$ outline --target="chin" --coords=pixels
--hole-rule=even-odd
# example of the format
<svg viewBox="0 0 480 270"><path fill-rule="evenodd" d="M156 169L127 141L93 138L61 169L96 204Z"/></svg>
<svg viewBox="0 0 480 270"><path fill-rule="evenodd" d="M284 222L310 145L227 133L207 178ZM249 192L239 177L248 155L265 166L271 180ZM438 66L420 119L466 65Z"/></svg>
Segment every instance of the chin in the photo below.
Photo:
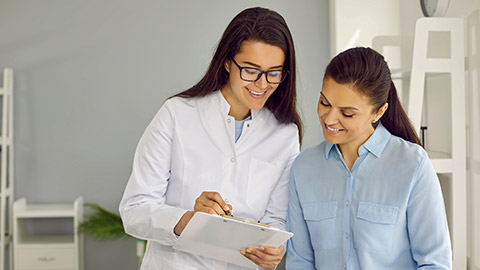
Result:
<svg viewBox="0 0 480 270"><path fill-rule="evenodd" d="M252 104L250 107L249 105L250 110L258 110L262 109L265 105L265 102L261 104Z"/></svg>

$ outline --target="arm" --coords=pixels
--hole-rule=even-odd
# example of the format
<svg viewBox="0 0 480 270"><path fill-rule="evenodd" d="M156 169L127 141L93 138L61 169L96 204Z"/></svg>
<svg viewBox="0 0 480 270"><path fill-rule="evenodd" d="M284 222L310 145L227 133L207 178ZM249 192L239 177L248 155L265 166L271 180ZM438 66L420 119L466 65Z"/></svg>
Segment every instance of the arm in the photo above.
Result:
<svg viewBox="0 0 480 270"><path fill-rule="evenodd" d="M307 225L304 218L296 187L294 171L292 170L290 183L289 186L289 196L287 222L287 230L293 232L294 236L288 241L287 248L286 266L290 269L315 269L315 261L313 247L311 246L310 237Z"/></svg>
<svg viewBox="0 0 480 270"><path fill-rule="evenodd" d="M448 228L441 188L436 174L431 163L426 155L425 156L417 171L416 183L414 181L407 207L407 227L411 245L412 254L418 265L418 269L451 269L451 265L452 255Z"/></svg>
<svg viewBox="0 0 480 270"><path fill-rule="evenodd" d="M160 109L145 131L137 147L134 158L132 172L119 207L119 211L123 221L124 227L126 232L136 238L157 241L162 244L167 245L173 245L176 238L173 229L184 214L186 210L170 206L165 204L166 198L166 192L170 175L170 167L172 151L172 145L174 133L174 121L172 111L168 100Z"/></svg>

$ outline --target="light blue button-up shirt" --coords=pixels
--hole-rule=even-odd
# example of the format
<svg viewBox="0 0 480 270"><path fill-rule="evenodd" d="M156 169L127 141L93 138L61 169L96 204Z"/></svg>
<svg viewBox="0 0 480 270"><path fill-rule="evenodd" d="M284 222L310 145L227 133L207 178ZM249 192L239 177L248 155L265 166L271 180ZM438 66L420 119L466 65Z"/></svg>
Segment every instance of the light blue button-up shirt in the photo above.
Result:
<svg viewBox="0 0 480 270"><path fill-rule="evenodd" d="M371 270L451 269L451 246L442 194L438 178L425 151L419 146L392 135L380 124L372 135L358 150L358 157L350 171L346 165L337 145L332 145L326 141L301 153L292 166L291 174L287 228L295 234L288 242L287 257L287 269L307 269L334 270L338 269Z"/></svg>

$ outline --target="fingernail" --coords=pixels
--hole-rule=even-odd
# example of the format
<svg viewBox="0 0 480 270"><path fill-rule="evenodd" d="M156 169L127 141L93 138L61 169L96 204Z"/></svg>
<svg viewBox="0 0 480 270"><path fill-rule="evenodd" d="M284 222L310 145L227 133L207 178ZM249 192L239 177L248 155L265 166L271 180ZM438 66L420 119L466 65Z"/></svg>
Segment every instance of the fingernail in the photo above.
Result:
<svg viewBox="0 0 480 270"><path fill-rule="evenodd" d="M251 249L247 249L246 252L248 253L252 253L252 250Z"/></svg>
<svg viewBox="0 0 480 270"><path fill-rule="evenodd" d="M259 249L263 251L264 250L266 249L262 246L260 246Z"/></svg>
<svg viewBox="0 0 480 270"><path fill-rule="evenodd" d="M243 250L240 251L242 255L245 255L245 250L241 249Z"/></svg>
<svg viewBox="0 0 480 270"><path fill-rule="evenodd" d="M225 211L229 211L229 207L227 206L224 207Z"/></svg>

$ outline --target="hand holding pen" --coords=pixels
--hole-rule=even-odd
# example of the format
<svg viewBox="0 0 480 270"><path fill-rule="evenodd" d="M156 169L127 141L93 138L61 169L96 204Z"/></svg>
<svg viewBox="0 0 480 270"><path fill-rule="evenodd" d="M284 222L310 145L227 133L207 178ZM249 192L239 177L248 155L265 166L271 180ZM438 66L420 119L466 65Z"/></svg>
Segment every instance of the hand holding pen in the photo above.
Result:
<svg viewBox="0 0 480 270"><path fill-rule="evenodd" d="M232 205L226 203L218 192L202 192L202 194L196 199L194 207L194 211L189 211L184 214L174 228L174 232L176 235L180 235L185 227L193 216L195 212L203 212L211 214L226 215L232 216Z"/></svg>
<svg viewBox="0 0 480 270"><path fill-rule="evenodd" d="M202 194L196 199L194 207L194 212L203 212L211 214L225 215L223 214L231 215L232 205L226 203L222 197L218 192L202 192Z"/></svg>

